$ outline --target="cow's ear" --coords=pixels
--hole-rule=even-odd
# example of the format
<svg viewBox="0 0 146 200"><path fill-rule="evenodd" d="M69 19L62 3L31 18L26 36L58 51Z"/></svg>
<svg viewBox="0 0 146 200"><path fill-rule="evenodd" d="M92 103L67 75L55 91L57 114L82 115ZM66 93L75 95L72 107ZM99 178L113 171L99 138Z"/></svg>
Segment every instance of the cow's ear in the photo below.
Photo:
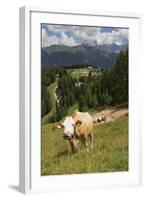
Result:
<svg viewBox="0 0 146 200"><path fill-rule="evenodd" d="M75 122L75 126L79 127L82 123L82 121L81 120L78 120Z"/></svg>
<svg viewBox="0 0 146 200"><path fill-rule="evenodd" d="M58 125L57 123L57 128L63 128L64 127L63 123L59 123Z"/></svg>

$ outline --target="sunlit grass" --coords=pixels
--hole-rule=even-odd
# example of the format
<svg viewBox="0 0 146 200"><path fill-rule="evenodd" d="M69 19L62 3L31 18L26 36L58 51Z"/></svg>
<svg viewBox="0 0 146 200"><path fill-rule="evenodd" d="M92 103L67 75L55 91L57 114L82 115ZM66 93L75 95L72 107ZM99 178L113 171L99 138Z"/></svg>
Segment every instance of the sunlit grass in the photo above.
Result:
<svg viewBox="0 0 146 200"><path fill-rule="evenodd" d="M57 86L57 78L56 81L49 86L47 87L49 88L47 88L50 95L50 96L52 107L51 111L46 115L44 116L42 120L42 124L46 124L47 123L50 116L54 114L53 113L57 112L56 111L56 100L54 95L55 89Z"/></svg>
<svg viewBox="0 0 146 200"><path fill-rule="evenodd" d="M84 147L80 147L76 153L71 153L70 145L68 141L63 139L63 130L57 128L55 124L47 124L42 126L42 153L41 174L44 175L67 174L84 173L105 172L128 171L128 117L124 117L119 120L98 126L94 126L94 150L90 149L89 154Z"/></svg>

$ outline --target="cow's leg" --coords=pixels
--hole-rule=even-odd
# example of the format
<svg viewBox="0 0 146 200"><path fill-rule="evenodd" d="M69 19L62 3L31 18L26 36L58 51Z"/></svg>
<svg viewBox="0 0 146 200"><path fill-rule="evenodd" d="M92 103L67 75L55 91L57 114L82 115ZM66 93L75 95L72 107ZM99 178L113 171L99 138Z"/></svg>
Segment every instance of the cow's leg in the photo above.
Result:
<svg viewBox="0 0 146 200"><path fill-rule="evenodd" d="M81 147L84 148L85 146L85 139L82 135L81 140Z"/></svg>
<svg viewBox="0 0 146 200"><path fill-rule="evenodd" d="M89 152L88 145L88 141L87 143L88 137L85 137L84 139L84 143L87 150L87 152Z"/></svg>
<svg viewBox="0 0 146 200"><path fill-rule="evenodd" d="M93 131L90 135L91 147L93 150Z"/></svg>
<svg viewBox="0 0 146 200"><path fill-rule="evenodd" d="M75 135L73 137L75 144L76 148L78 146L80 142L79 138Z"/></svg>
<svg viewBox="0 0 146 200"><path fill-rule="evenodd" d="M75 152L76 151L76 147L73 140L69 140L71 146L72 152Z"/></svg>

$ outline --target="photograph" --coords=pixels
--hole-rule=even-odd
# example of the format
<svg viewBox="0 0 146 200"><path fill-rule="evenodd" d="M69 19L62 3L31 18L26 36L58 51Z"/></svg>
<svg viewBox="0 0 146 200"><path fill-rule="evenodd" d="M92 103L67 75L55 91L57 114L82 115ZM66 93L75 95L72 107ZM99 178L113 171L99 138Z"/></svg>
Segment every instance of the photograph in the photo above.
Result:
<svg viewBox="0 0 146 200"><path fill-rule="evenodd" d="M116 27L92 26L65 24L52 24L42 23L40 27L41 39L40 47L41 55L41 61L40 65L41 75L41 114L40 118L41 124L41 176L96 173L117 172L129 171L129 144L128 140L129 136L128 113L129 91L129 69L129 28L125 27Z"/></svg>

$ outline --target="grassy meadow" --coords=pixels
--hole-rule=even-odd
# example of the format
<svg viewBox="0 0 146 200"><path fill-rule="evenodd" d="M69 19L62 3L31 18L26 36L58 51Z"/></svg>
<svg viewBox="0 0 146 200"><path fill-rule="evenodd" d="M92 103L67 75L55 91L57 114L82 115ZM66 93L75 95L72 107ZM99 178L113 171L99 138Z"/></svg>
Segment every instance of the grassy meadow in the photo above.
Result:
<svg viewBox="0 0 146 200"><path fill-rule="evenodd" d="M64 140L63 135L63 129L58 129L55 124L56 123L42 125L42 150L41 175L56 175L67 174L84 173L107 172L128 171L128 118L129 117L125 116L115 121L103 124L98 126L94 125L94 150L90 149L90 152L88 153L85 148L81 145L76 153L71 153L70 145L68 140ZM89 145L90 148L90 142Z"/></svg>
<svg viewBox="0 0 146 200"><path fill-rule="evenodd" d="M82 69L69 69L67 70L69 74L71 74L72 77L75 78L79 79L79 77L84 76L86 76L87 77L89 73L89 69L85 68L80 68ZM92 75L97 75L97 73L98 72L94 71L93 70Z"/></svg>
<svg viewBox="0 0 146 200"><path fill-rule="evenodd" d="M54 83L47 87L47 89L50 94L50 96L52 107L51 111L44 117L43 116L42 123L43 124L44 124L48 122L48 118L56 111L56 101L54 95L55 89L57 86L57 78L56 81Z"/></svg>

